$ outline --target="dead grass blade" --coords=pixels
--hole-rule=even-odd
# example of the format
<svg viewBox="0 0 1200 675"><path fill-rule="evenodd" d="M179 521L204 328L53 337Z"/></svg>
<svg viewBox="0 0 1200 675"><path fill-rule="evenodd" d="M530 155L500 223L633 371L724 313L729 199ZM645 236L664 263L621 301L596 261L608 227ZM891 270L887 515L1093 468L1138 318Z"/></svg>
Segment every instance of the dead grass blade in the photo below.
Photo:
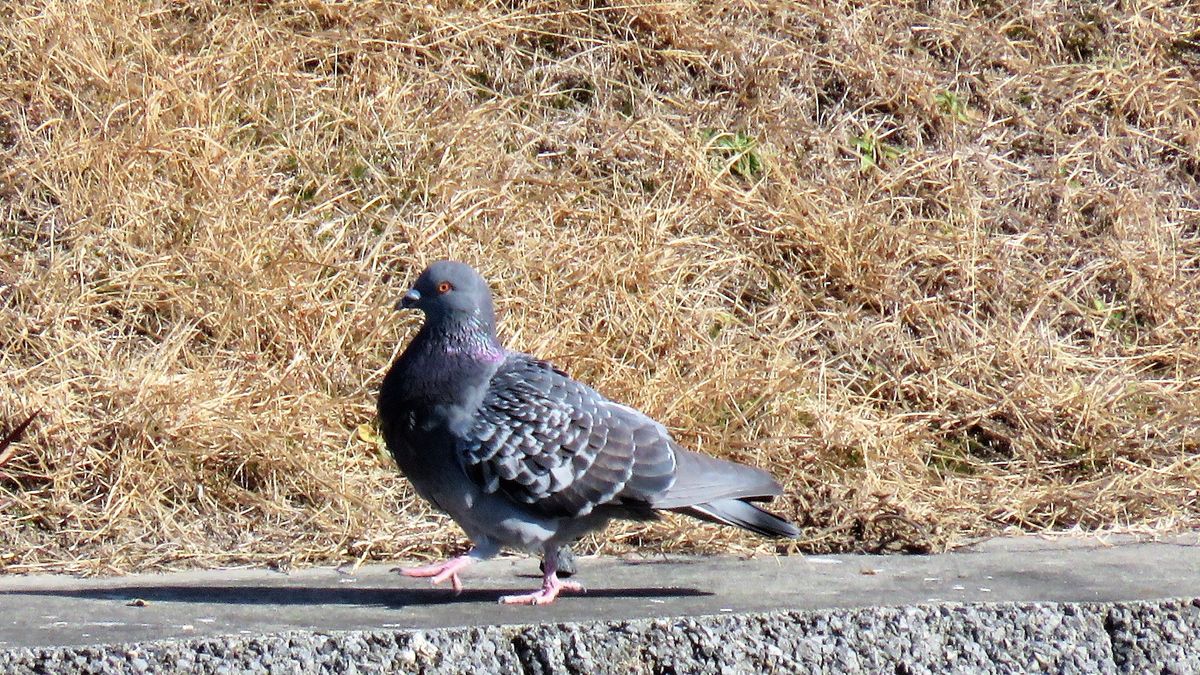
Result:
<svg viewBox="0 0 1200 675"><path fill-rule="evenodd" d="M0 467L2 467L8 462L15 452L16 448L10 446L21 438L27 428L39 415L41 411L39 410L31 414L22 422L14 428L2 439L0 439Z"/></svg>

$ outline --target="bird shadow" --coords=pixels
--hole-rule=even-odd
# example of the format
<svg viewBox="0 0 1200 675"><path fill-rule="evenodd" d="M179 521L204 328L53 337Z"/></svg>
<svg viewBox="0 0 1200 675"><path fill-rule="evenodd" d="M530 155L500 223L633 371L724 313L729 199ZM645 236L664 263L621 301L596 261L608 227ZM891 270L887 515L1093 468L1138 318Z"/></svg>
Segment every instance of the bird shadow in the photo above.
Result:
<svg viewBox="0 0 1200 675"><path fill-rule="evenodd" d="M495 603L500 596L527 592L532 589L467 589L456 595L451 590L442 588L389 588L367 587L346 588L324 587L290 587L270 585L187 585L129 584L96 589L26 589L0 592L0 597L21 596L60 597L105 601L121 601L127 604L142 603L196 603L242 605L347 605L384 607L396 609L412 606L428 606L479 603ZM586 598L666 598L711 596L712 593L691 588L624 588L590 590L571 597Z"/></svg>

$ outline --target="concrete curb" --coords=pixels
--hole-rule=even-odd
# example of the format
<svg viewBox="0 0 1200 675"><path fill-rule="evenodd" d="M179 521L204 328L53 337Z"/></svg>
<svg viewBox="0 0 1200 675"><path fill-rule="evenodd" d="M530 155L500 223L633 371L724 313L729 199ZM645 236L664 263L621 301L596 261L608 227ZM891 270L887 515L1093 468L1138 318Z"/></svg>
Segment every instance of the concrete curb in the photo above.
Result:
<svg viewBox="0 0 1200 675"><path fill-rule="evenodd" d="M84 579L56 575L0 576L0 673L199 672L203 673L416 672L523 672L528 673L727 672L1129 672L1200 673L1200 532L1152 541L1029 537L985 542L964 550L932 556L837 556L580 558L580 577L589 590L541 608L496 605L496 597L537 585L536 560L506 557L472 566L462 595L393 574L386 564L352 569L311 568L282 573L259 569L205 570Z"/></svg>
<svg viewBox="0 0 1200 675"><path fill-rule="evenodd" d="M106 646L18 648L0 652L0 671L8 673L124 673L185 671L202 673L421 672L625 673L634 672L743 673L776 672L1003 672L1200 673L1200 598L1109 603L951 603L928 605L730 614L697 617L390 631L289 632L263 636L213 637Z"/></svg>

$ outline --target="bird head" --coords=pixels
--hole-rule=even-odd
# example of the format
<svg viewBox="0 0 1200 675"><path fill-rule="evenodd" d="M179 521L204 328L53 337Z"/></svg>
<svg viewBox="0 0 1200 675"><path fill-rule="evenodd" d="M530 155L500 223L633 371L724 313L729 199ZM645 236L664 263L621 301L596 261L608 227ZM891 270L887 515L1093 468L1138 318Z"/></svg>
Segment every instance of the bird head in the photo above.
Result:
<svg viewBox="0 0 1200 675"><path fill-rule="evenodd" d="M485 280L467 264L454 261L439 261L428 266L396 305L396 309L418 309L425 313L428 324L447 326L476 326L494 331L494 313L490 290Z"/></svg>

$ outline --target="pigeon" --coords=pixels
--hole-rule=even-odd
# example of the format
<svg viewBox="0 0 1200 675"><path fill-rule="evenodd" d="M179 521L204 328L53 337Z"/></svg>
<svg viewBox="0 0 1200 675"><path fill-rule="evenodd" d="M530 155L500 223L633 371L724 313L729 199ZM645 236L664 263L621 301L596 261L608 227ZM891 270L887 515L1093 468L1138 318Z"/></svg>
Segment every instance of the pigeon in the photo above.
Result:
<svg viewBox="0 0 1200 675"><path fill-rule="evenodd" d="M435 585L449 580L456 594L463 589L459 573L474 562L492 557L505 548L544 555L542 587L531 593L500 597L501 604L551 604L561 592L583 592L583 586L558 576L560 549L589 533L601 530L613 519L654 520L664 511L682 513L705 521L736 526L767 537L797 538L798 527L754 504L782 493L781 485L765 470L689 451L675 442L663 425L635 409L610 400L544 360L505 348L497 337L492 295L487 283L469 264L442 260L427 267L395 307L423 311L424 324L386 374L378 398L378 417L388 450L418 495L455 520L473 544L467 553L436 564L399 570L405 576L430 578Z"/></svg>

